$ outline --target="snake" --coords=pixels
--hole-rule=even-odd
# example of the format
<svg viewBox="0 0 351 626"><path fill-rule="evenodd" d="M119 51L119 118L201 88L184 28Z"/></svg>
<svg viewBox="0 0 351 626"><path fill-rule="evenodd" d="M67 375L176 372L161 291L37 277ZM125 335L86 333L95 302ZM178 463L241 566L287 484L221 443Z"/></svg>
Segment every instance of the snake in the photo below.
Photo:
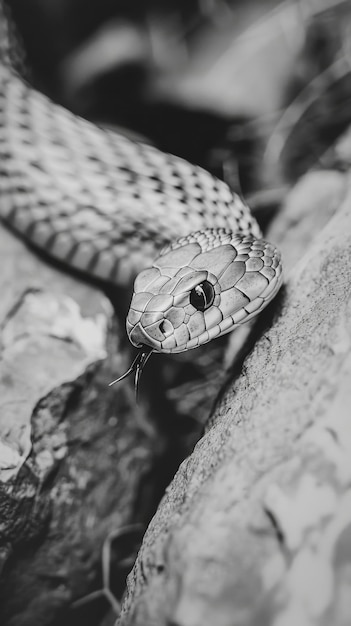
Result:
<svg viewBox="0 0 351 626"><path fill-rule="evenodd" d="M264 240L260 228L245 201L224 182L201 167L146 143L135 141L120 133L97 125L72 113L33 87L26 74L18 35L4 0L0 0L0 219L28 243L64 265L106 283L128 288L134 283L126 324L128 339L139 351L130 368L117 381L134 372L136 389L144 365L152 353L177 353L196 348L237 328L261 312L277 293L282 283L282 264L280 251L274 245Z"/></svg>

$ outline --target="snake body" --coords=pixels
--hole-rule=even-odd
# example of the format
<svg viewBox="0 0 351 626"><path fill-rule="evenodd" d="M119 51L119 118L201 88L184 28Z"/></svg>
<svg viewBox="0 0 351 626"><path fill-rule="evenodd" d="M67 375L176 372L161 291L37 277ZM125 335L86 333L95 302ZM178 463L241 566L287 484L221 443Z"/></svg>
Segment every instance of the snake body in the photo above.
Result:
<svg viewBox="0 0 351 626"><path fill-rule="evenodd" d="M138 272L127 322L127 331L132 344L161 352L178 352L193 348L229 331L258 313L275 295L281 283L281 256L275 247L262 240L259 227L245 203L223 182L200 167L148 145L133 141L115 132L101 128L71 113L36 90L20 75L2 0L0 0L0 19L3 23L0 76L0 217L28 241L63 263L100 279L121 286L128 285Z"/></svg>

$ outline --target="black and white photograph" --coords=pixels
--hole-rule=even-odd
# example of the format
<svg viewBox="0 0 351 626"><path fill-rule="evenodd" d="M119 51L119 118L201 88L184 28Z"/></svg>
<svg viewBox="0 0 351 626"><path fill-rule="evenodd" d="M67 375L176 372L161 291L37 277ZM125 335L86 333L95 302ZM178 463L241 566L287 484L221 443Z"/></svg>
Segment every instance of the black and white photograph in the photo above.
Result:
<svg viewBox="0 0 351 626"><path fill-rule="evenodd" d="M0 0L0 626L351 626L351 0Z"/></svg>

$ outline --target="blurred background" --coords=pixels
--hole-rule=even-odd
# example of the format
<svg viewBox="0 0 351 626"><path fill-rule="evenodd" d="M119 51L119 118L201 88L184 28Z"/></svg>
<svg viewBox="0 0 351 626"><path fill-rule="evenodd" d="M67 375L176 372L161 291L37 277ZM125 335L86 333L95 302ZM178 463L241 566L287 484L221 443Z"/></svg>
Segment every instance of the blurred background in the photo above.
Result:
<svg viewBox="0 0 351 626"><path fill-rule="evenodd" d="M284 195L287 186L309 168L328 166L330 158L329 148L349 123L351 115L350 44L351 4L349 0L189 0L52 0L12 0L11 4L25 44L34 82L38 88L73 111L98 123L114 127L132 137L140 138L207 168L236 187L240 184L245 195L252 199L254 209L275 209Z"/></svg>

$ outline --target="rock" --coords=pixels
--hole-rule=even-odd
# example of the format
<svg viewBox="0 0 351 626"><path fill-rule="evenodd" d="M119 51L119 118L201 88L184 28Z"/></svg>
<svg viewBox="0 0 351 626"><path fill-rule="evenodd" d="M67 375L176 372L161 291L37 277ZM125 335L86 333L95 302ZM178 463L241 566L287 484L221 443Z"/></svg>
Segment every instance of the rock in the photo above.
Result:
<svg viewBox="0 0 351 626"><path fill-rule="evenodd" d="M147 425L142 407L136 408L134 394L129 386L109 388L108 383L126 368L128 356L119 347L116 334L117 324L110 302L101 291L46 264L9 231L0 228L1 282L0 320L1 326L0 394L0 515L1 519L0 562L2 573L0 584L0 621L2 625L51 624L53 619L64 616L72 601L99 587L102 543L109 532L138 518L142 523L148 515L143 498L136 499L159 452L160 444L155 443L156 433L151 424Z"/></svg>
<svg viewBox="0 0 351 626"><path fill-rule="evenodd" d="M289 271L282 293L263 319L264 331L244 363L240 376L229 383L216 406L207 432L180 467L147 531L134 568L128 580L128 586L118 626L158 625L201 626L263 625L286 626L291 624L344 626L349 620L350 605L346 592L350 562L349 552L345 548L351 520L350 491L351 461L349 411L350 402L351 280L350 252L351 242L350 186L341 174L313 173L300 183L311 193L310 218L297 206L307 197L295 190L280 218L290 225L296 219L295 228L281 238L281 247L289 256ZM314 205L313 187L325 189ZM323 222L327 224L312 241L311 222L316 233ZM328 202L320 201L329 188ZM274 227L277 233L284 231L278 223ZM317 213L322 204L325 216Z"/></svg>

